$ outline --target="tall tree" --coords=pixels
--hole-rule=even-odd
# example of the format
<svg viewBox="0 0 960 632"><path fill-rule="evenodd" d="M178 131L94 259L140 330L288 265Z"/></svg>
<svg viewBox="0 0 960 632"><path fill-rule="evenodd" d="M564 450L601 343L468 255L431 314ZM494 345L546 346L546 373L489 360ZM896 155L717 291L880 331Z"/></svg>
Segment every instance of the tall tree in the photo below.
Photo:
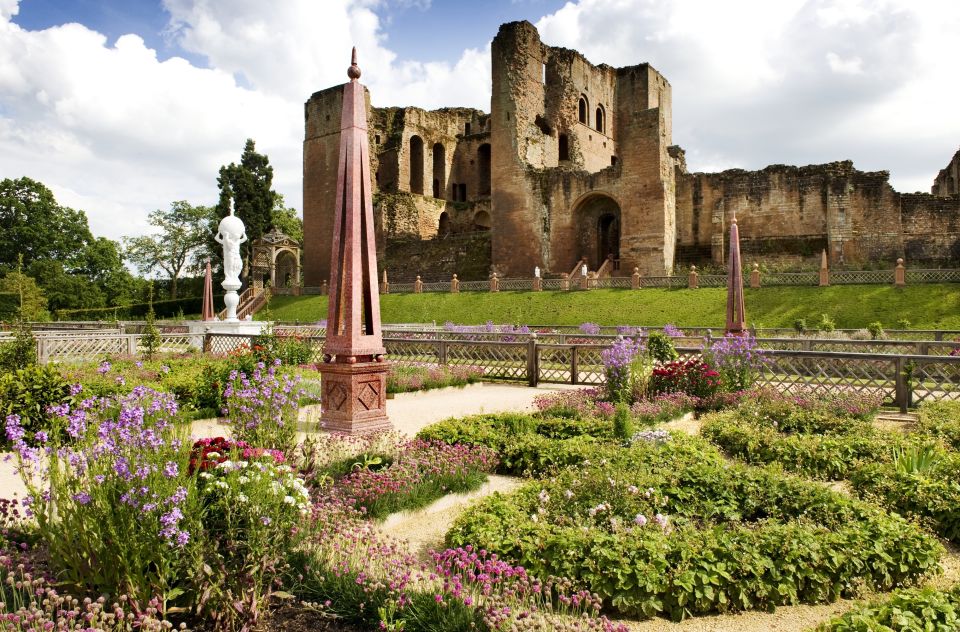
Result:
<svg viewBox="0 0 960 632"><path fill-rule="evenodd" d="M0 181L0 266L10 269L16 268L18 254L23 256L23 265L28 268L34 261L53 259L61 262L67 272L73 272L83 261L86 248L94 241L84 213L58 204L49 188L39 182L26 177L14 180L9 178Z"/></svg>
<svg viewBox="0 0 960 632"><path fill-rule="evenodd" d="M252 250L250 244L261 237L270 227L277 194L272 190L273 169L267 156L256 152L254 139L247 139L239 164L231 163L220 168L218 182L220 197L217 208L218 214L217 221L229 213L231 198L234 203L235 213L244 223L249 240L243 245L245 264L244 277L249 269Z"/></svg>
<svg viewBox="0 0 960 632"><path fill-rule="evenodd" d="M159 234L124 238L125 255L142 273L147 274L159 270L165 272L171 281L170 292L173 299L177 299L177 282L180 276L187 273L200 271L202 253L207 237L207 223L210 216L210 209L202 206L194 206L185 201L177 201L172 203L169 210L157 210L150 213L149 223L160 230Z"/></svg>
<svg viewBox="0 0 960 632"><path fill-rule="evenodd" d="M18 256L16 267L0 280L0 294L11 298L11 301L5 301L6 305L12 308L12 313L2 315L5 319L14 316L22 320L30 321L43 320L47 315L47 302L43 292L34 279L23 272L23 256Z"/></svg>
<svg viewBox="0 0 960 632"><path fill-rule="evenodd" d="M283 196L279 192L276 196L275 204L272 214L272 218L271 227L275 228L293 239L303 246L303 222L294 208L285 206L285 201Z"/></svg>

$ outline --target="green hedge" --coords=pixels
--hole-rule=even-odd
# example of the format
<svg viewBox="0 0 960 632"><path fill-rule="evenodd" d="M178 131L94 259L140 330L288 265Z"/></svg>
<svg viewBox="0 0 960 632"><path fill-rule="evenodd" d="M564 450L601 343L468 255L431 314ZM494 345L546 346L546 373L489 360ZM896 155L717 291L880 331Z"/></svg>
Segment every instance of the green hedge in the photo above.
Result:
<svg viewBox="0 0 960 632"><path fill-rule="evenodd" d="M955 450L960 450L960 402L954 401L927 403L920 407L918 413L919 421L917 427L917 432L943 440Z"/></svg>
<svg viewBox="0 0 960 632"><path fill-rule="evenodd" d="M547 480L533 481L511 495L489 497L460 516L446 537L449 546L472 544L498 554L538 574L570 577L601 596L606 606L628 616L666 616L676 620L691 616L804 603L823 603L854 595L861 587L887 591L935 570L943 548L916 525L864 502L842 496L819 485L767 469L725 463L718 451L700 440L675 435L665 443L643 441L604 458L591 457L589 466L568 469ZM667 516L667 530L653 525L656 512ZM647 525L637 525L638 513L647 518Z"/></svg>
<svg viewBox="0 0 960 632"><path fill-rule="evenodd" d="M817 632L946 632L960 629L960 585L949 590L943 591L931 588L911 589L898 591L888 598L858 607L818 627Z"/></svg>
<svg viewBox="0 0 960 632"><path fill-rule="evenodd" d="M56 310L56 320L103 320L126 319L144 319L149 309L149 303L141 303L129 305L98 308L63 310ZM188 315L202 313L202 295L171 300L162 300L152 302L156 318L168 318L175 317L181 314ZM222 295L214 295L214 306L222 306Z"/></svg>
<svg viewBox="0 0 960 632"><path fill-rule="evenodd" d="M612 422L605 420L575 420L564 418L542 418L536 415L517 413L479 415L451 419L434 424L420 431L417 436L423 439L487 446L495 450L500 458L497 473L511 475L525 475L542 473L558 468L578 464L588 458L615 453L617 448L612 439Z"/></svg>
<svg viewBox="0 0 960 632"><path fill-rule="evenodd" d="M732 456L755 465L778 463L787 470L818 479L831 480L846 479L863 464L873 462L890 462L894 448L913 442L909 437L876 430L868 425L859 425L856 431L848 434L788 434L779 432L771 427L744 420L738 413L725 412L711 415L706 419L701 431L703 436Z"/></svg>

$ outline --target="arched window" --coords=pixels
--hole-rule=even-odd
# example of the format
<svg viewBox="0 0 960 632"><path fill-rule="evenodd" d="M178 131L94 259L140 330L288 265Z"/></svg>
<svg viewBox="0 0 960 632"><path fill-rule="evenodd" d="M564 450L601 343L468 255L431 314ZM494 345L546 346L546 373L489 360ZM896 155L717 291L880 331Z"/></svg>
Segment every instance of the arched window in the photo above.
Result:
<svg viewBox="0 0 960 632"><path fill-rule="evenodd" d="M569 145L568 138L566 134L560 134L558 139L559 141L559 161L569 161Z"/></svg>
<svg viewBox="0 0 960 632"><path fill-rule="evenodd" d="M606 132L605 131L605 115L604 110L602 106L598 106L596 110L595 117L595 122L596 130L602 133Z"/></svg>
<svg viewBox="0 0 960 632"><path fill-rule="evenodd" d="M587 125L588 123L588 115L589 107L588 102L585 96L581 94L578 104L578 118L580 123Z"/></svg>
<svg viewBox="0 0 960 632"><path fill-rule="evenodd" d="M421 137L415 135L410 138L409 149L409 174L410 192L422 195L424 191L424 162L423 141Z"/></svg>
<svg viewBox="0 0 960 632"><path fill-rule="evenodd" d="M445 199L446 181L445 166L445 146L441 143L435 143L432 150L433 166L433 197L439 199Z"/></svg>
<svg viewBox="0 0 960 632"><path fill-rule="evenodd" d="M487 142L478 147L478 195L490 195L491 191L491 146Z"/></svg>

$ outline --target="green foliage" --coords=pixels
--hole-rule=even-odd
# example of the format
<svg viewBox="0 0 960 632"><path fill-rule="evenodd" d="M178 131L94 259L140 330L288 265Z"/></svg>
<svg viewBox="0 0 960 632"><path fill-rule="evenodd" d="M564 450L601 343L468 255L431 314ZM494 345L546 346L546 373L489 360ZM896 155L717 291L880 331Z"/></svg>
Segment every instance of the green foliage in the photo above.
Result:
<svg viewBox="0 0 960 632"><path fill-rule="evenodd" d="M674 289L644 288L638 291L625 289L598 289L590 292L528 291L489 293L483 292L408 294L389 294L381 297L382 322L454 322L460 324L482 324L486 321L532 323L539 325L577 325L588 321L606 325L662 326L671 322L681 328L688 326L724 327L726 288ZM770 327L792 328L795 319L804 318L809 323L814 323L822 312L830 312L838 328L863 329L870 321L894 322L901 314L909 314L917 328L960 329L960 287L956 284L924 284L899 288L883 285L835 285L827 287L767 287L745 290L745 300L752 318ZM276 296L271 299L272 316L281 321L315 322L319 314L327 314L327 296Z"/></svg>
<svg viewBox="0 0 960 632"><path fill-rule="evenodd" d="M269 364L279 358L284 366L295 366L308 363L313 359L314 350L310 340L295 336L278 336L272 330L253 338L251 349L254 356L257 360Z"/></svg>
<svg viewBox="0 0 960 632"><path fill-rule="evenodd" d="M170 299L177 299L177 283L182 274L200 271L202 264L202 249L207 239L207 225L212 214L211 209L201 206L194 206L181 199L172 203L169 210L153 210L149 216L149 223L159 230L159 234L124 237L125 257L135 265L142 273L146 274L159 270L165 273L171 280Z"/></svg>
<svg viewBox="0 0 960 632"><path fill-rule="evenodd" d="M160 334L155 324L155 316L153 306L153 284L149 283L148 309L141 343L144 349L144 354L147 359L151 359L159 349L162 343Z"/></svg>
<svg viewBox="0 0 960 632"><path fill-rule="evenodd" d="M0 344L0 374L33 365L37 362L37 342L28 323L24 321L18 321L13 328L14 337L11 342Z"/></svg>
<svg viewBox="0 0 960 632"><path fill-rule="evenodd" d="M261 237L272 224L273 210L277 204L276 194L272 189L273 168L270 164L267 156L256 152L254 140L247 138L239 164L231 163L220 168L217 180L220 194L213 224L229 214L230 200L233 200L235 213L244 223L249 240L242 246L246 253L246 259L249 265L251 249L250 244Z"/></svg>
<svg viewBox="0 0 960 632"><path fill-rule="evenodd" d="M873 321L867 325L867 329L870 334L872 340L876 340L883 339L885 336L884 330L881 322L877 321Z"/></svg>
<svg viewBox="0 0 960 632"><path fill-rule="evenodd" d="M831 332L835 330L836 326L835 321L826 313L822 313L816 327L823 332Z"/></svg>
<svg viewBox="0 0 960 632"><path fill-rule="evenodd" d="M816 632L947 632L960 629L960 586L956 586L949 590L939 590L932 588L918 588L896 591L890 596L856 608L818 627Z"/></svg>
<svg viewBox="0 0 960 632"><path fill-rule="evenodd" d="M824 603L856 594L857 588L890 589L935 571L942 549L935 539L907 521L863 502L847 498L818 484L784 475L776 470L726 464L717 452L702 442L675 436L664 442L641 441L603 460L592 457L588 466L561 471L548 480L535 480L511 495L489 497L462 514L447 534L447 544L480 546L538 574L567 576L600 595L606 607L631 617L667 616L675 620L709 613L771 608L796 603Z"/></svg>
<svg viewBox="0 0 960 632"><path fill-rule="evenodd" d="M960 402L955 401L925 402L918 410L918 421L916 432L945 442L955 450L960 451Z"/></svg>
<svg viewBox="0 0 960 632"><path fill-rule="evenodd" d="M63 430L47 412L48 407L73 401L70 385L66 382L54 366L33 364L14 371L0 374L0 412L4 418L9 415L18 415L21 420L21 425L27 433L26 440L31 443L36 432L45 431L52 440Z"/></svg>
<svg viewBox="0 0 960 632"><path fill-rule="evenodd" d="M906 330L910 329L912 324L910 320L906 318L900 317L896 322L897 327L902 330Z"/></svg>
<svg viewBox="0 0 960 632"><path fill-rule="evenodd" d="M461 387L478 382L483 376L482 369L471 367L454 367L446 366L426 367L402 365L390 365L387 377L387 393L400 393L451 387Z"/></svg>
<svg viewBox="0 0 960 632"><path fill-rule="evenodd" d="M294 208L286 207L283 195L277 193L275 196L275 201L271 219L271 226L290 237L298 243L303 244L303 222Z"/></svg>
<svg viewBox="0 0 960 632"><path fill-rule="evenodd" d="M892 460L894 468L900 473L918 475L932 475L942 463L944 456L943 452L935 444L920 445L898 446L894 447Z"/></svg>
<svg viewBox="0 0 960 632"><path fill-rule="evenodd" d="M47 300L42 289L38 285L35 279L23 273L19 267L15 270L7 273L0 281L0 294L5 294L11 296L12 300L6 304L14 310L0 316L12 319L31 321L48 320L47 305Z"/></svg>
<svg viewBox="0 0 960 632"><path fill-rule="evenodd" d="M807 330L807 324L806 319L802 318L796 318L793 323L793 327L795 331L799 335L804 334Z"/></svg>
<svg viewBox="0 0 960 632"><path fill-rule="evenodd" d="M633 421L629 407L622 403L617 405L613 418L613 433L614 437L622 441L626 441L633 436Z"/></svg>
<svg viewBox="0 0 960 632"><path fill-rule="evenodd" d="M654 361L659 362L669 362L677 359L679 355L675 348L672 338L661 331L653 331L649 333L647 340L647 352Z"/></svg>

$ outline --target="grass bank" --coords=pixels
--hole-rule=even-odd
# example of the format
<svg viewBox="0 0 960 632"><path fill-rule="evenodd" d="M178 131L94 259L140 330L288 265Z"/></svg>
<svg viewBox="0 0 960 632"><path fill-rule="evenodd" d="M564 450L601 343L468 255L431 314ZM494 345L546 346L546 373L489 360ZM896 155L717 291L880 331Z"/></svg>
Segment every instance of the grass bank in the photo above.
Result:
<svg viewBox="0 0 960 632"><path fill-rule="evenodd" d="M454 322L462 324L479 324L490 320L500 323L549 325L576 325L587 321L607 325L633 325L724 326L726 288L670 289L649 288L636 291L618 289L562 292L533 292L396 294L381 296L382 322ZM759 327L792 327L795 319L805 318L810 326L824 313L833 318L838 328L860 328L879 320L885 328L894 328L899 319L907 318L913 328L960 329L960 284L931 284L897 288L877 285L816 287L775 287L744 290L748 322ZM267 310L258 317L287 321L313 322L327 317L327 298L320 296L296 297L273 297Z"/></svg>

